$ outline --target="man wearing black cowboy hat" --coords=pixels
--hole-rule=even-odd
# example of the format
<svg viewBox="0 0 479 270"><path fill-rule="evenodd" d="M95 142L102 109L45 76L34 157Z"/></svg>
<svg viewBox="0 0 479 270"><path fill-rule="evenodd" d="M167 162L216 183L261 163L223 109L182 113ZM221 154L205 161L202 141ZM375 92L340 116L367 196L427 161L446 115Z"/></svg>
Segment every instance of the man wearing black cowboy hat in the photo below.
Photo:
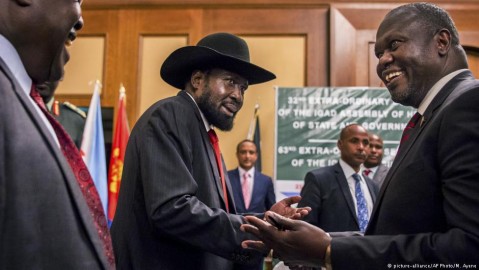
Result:
<svg viewBox="0 0 479 270"><path fill-rule="evenodd" d="M225 33L216 33L205 37L195 46L186 46L175 51L166 59L161 68L161 76L167 83L181 90L177 96L161 100L149 108L138 121L132 131L127 148L118 205L111 230L118 269L159 269L166 270L195 269L216 270L233 269L233 263L253 263L261 259L261 254L240 248L242 243L248 236L238 228L245 222L244 217L236 214L230 185L224 164L215 142L216 138L212 126L227 131L232 129L234 117L243 105L244 93L249 85L265 82L274 79L275 75L262 68L250 63L248 46L245 41L236 36ZM296 197L283 200L271 208L284 215L298 217L307 213L307 209L294 209L288 206L300 199Z"/></svg>

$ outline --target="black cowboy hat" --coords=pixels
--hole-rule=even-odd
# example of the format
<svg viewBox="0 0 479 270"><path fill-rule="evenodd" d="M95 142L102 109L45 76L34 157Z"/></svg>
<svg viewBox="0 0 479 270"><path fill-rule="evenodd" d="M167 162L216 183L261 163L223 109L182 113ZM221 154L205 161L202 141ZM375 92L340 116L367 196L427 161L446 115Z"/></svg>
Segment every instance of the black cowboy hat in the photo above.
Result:
<svg viewBox="0 0 479 270"><path fill-rule="evenodd" d="M247 80L250 85L269 81L276 78L274 74L260 67L250 63L249 50L245 41L237 36L227 33L216 33L207 36L200 40L196 46L188 46L177 49L169 55L162 65L160 73L163 80L176 88L182 89L185 87L185 83L190 77L193 71L197 69L220 68L239 74Z"/></svg>

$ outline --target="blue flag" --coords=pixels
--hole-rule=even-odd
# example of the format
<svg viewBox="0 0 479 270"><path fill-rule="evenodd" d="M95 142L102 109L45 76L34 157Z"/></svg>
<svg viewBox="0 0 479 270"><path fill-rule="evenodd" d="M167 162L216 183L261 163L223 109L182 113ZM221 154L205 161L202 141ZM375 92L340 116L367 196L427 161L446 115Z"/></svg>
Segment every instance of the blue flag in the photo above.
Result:
<svg viewBox="0 0 479 270"><path fill-rule="evenodd" d="M88 168L96 188L100 197L105 214L106 217L107 213L108 193L107 184L107 172L104 140L101 109L100 98L100 90L101 86L98 81L95 85L94 91L88 111L88 112L82 139L81 151L84 161Z"/></svg>

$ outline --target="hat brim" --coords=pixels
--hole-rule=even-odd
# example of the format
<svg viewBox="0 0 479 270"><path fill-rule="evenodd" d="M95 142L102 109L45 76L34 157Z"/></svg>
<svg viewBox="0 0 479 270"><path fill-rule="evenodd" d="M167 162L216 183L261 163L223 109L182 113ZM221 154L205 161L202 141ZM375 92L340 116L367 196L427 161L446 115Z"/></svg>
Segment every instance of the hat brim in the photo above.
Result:
<svg viewBox="0 0 479 270"><path fill-rule="evenodd" d="M215 50L206 47L198 46L186 46L178 49L171 53L164 62L161 68L160 73L163 80L174 87L180 89L184 89L185 83L190 77L193 71L198 69L213 68L221 68L239 74L247 80L250 85L266 82L277 78L274 74L267 70L253 64L231 56L225 55Z"/></svg>

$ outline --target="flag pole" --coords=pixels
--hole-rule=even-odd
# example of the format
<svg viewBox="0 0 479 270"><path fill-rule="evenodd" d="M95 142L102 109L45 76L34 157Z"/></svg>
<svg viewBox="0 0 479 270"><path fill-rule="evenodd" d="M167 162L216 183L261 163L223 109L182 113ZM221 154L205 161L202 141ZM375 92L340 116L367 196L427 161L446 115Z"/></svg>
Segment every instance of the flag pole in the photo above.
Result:
<svg viewBox="0 0 479 270"><path fill-rule="evenodd" d="M125 95L125 93L126 91L124 86L121 82L119 91L120 97L124 97Z"/></svg>
<svg viewBox="0 0 479 270"><path fill-rule="evenodd" d="M248 140L252 140L255 132L256 121L258 114L260 106L257 102L255 105L253 118L252 119L250 123L249 132L248 130L247 138Z"/></svg>

